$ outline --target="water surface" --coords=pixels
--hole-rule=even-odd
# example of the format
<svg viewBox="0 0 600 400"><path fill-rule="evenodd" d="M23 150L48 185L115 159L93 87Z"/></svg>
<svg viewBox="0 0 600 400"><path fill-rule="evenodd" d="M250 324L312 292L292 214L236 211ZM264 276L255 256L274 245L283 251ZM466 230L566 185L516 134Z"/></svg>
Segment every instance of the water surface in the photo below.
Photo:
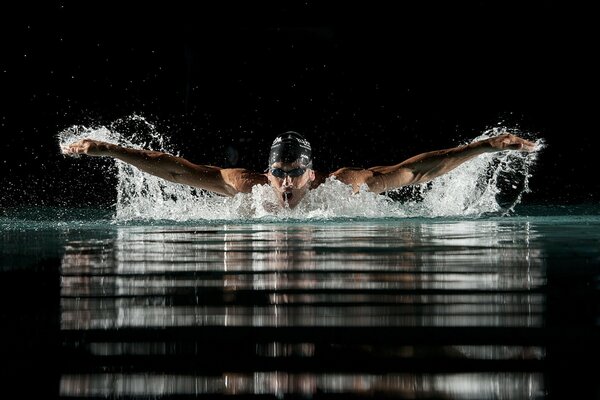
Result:
<svg viewBox="0 0 600 400"><path fill-rule="evenodd" d="M23 390L37 380L36 394L66 398L161 398L174 396L223 395L230 397L302 398L363 397L489 399L591 398L600 394L592 362L599 354L599 320L600 210L596 204L568 208L563 206L519 206L511 213L456 217L421 217L293 219L184 220L116 220L113 210L35 209L4 210L0 218L3 343L3 376Z"/></svg>

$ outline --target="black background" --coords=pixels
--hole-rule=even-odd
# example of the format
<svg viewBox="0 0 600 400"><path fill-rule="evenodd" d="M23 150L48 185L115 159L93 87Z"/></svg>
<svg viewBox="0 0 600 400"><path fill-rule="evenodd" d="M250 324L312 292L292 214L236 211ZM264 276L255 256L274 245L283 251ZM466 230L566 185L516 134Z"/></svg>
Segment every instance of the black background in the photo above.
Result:
<svg viewBox="0 0 600 400"><path fill-rule="evenodd" d="M237 165L253 169L263 169L272 137L288 129L305 133L315 147L315 168L328 171L343 166L367 166L395 163L421 152L459 145L491 127L505 126L530 138L542 138L546 141L524 202L561 204L596 201L600 198L594 141L597 128L596 55L598 48L593 12L583 5L566 1L412 2L203 2L179 1L160 2L64 1L20 4L17 9L5 10L1 33L2 53L0 60L2 159L0 163L1 205L110 205L114 200L114 178L101 167L107 162L95 159L68 160L59 154L56 134L71 125L100 126L136 113L154 124L178 153L194 162L225 166ZM228 157L228 147L240 152L237 162Z"/></svg>

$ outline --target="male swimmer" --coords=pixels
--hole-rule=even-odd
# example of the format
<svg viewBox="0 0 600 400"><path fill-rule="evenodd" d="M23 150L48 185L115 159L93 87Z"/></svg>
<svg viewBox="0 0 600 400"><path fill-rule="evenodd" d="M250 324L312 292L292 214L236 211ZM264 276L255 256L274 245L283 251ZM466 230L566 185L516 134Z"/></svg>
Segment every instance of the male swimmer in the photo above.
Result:
<svg viewBox="0 0 600 400"><path fill-rule="evenodd" d="M173 182L182 184L228 196L251 192L253 186L268 184L273 188L281 205L293 208L299 204L310 189L314 189L329 177L334 177L338 180L353 187L355 193L364 184L371 192L380 193L409 185L425 183L452 170L463 163L483 153L511 150L531 152L536 148L535 143L511 134L504 134L452 148L428 152L420 154L394 165L372 167L367 169L346 167L327 174L313 170L312 148L306 138L297 132L290 131L279 135L273 140L268 161L268 169L264 172L256 172L241 168L223 168L205 165L195 164L183 158L161 152L128 148L105 142L89 139L83 139L62 148L63 154L72 155L106 156L115 158L130 164L145 172Z"/></svg>

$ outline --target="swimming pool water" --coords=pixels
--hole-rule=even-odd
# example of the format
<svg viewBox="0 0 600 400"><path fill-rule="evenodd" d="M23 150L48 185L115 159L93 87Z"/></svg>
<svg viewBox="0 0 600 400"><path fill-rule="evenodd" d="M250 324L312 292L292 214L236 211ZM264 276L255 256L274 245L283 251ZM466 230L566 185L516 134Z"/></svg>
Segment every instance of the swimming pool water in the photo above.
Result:
<svg viewBox="0 0 600 400"><path fill-rule="evenodd" d="M63 398L158 398L206 395L251 398L360 398L364 397L482 399L597 398L600 392L594 365L599 353L600 206L520 206L509 216L438 218L344 218L321 220L141 221L115 222L110 211L36 208L4 210L0 215L0 266L3 380L24 393Z"/></svg>

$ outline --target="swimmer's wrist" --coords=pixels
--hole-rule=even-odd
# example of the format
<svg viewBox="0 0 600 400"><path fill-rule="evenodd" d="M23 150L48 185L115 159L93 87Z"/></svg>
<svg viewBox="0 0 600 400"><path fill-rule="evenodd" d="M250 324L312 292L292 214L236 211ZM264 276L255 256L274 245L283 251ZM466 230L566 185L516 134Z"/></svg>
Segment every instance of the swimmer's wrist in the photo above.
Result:
<svg viewBox="0 0 600 400"><path fill-rule="evenodd" d="M134 150L124 147L120 146L116 144L105 142L100 142L96 144L95 155L102 156L118 158L130 154L131 150Z"/></svg>
<svg viewBox="0 0 600 400"><path fill-rule="evenodd" d="M118 152L118 148L119 150L120 146L110 143L104 142L99 142L96 146L96 155L103 156L115 156Z"/></svg>
<svg viewBox="0 0 600 400"><path fill-rule="evenodd" d="M498 150L491 144L489 139L485 139L483 140L471 143L466 147L468 147L474 152L477 154L481 154L485 153L494 152Z"/></svg>

